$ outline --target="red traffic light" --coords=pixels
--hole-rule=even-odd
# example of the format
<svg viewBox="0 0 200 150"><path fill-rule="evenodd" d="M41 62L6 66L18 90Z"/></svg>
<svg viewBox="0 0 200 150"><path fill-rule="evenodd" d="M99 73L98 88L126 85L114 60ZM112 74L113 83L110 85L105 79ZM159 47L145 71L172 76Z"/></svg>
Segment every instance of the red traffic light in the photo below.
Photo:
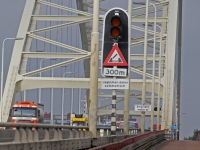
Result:
<svg viewBox="0 0 200 150"><path fill-rule="evenodd" d="M121 24L121 20L117 17L113 17L111 21L111 24L116 27L120 25Z"/></svg>
<svg viewBox="0 0 200 150"><path fill-rule="evenodd" d="M114 37L118 37L120 35L120 31L119 28L115 27L114 26L111 30L111 35Z"/></svg>

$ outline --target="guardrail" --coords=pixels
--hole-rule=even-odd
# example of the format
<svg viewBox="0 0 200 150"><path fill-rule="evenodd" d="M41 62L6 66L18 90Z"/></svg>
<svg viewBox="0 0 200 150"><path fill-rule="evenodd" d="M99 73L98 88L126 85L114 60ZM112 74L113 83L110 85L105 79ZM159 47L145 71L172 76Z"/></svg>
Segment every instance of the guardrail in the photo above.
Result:
<svg viewBox="0 0 200 150"><path fill-rule="evenodd" d="M75 126L57 125L42 124L16 123L11 123L5 122L7 123L0 123L0 150L8 150L12 149L19 150L57 150L64 149L68 150L77 149L84 149L93 147L118 141L120 141L131 136L135 135L141 132L136 130L130 129L129 131L130 135L123 135L123 129L117 129L117 136L110 136L110 127L105 127L97 128L98 138L92 139L89 135L89 128L86 126L79 127ZM13 130L10 128L14 127L17 129ZM102 134L102 130L103 132L105 134Z"/></svg>
<svg viewBox="0 0 200 150"><path fill-rule="evenodd" d="M168 134L167 133L165 130L160 130L162 131L156 131L143 134L134 137L130 137L119 142L110 143L105 145L89 149L90 150L133 150L131 149L144 150L148 149L153 146L154 146L159 143L167 139Z"/></svg>

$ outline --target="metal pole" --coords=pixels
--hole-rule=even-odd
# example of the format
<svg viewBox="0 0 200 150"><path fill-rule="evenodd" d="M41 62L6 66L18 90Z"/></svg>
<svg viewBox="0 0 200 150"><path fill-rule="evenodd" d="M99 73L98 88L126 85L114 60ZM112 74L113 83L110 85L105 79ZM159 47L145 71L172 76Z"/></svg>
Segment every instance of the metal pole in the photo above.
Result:
<svg viewBox="0 0 200 150"><path fill-rule="evenodd" d="M54 93L53 88L51 88L51 124L55 123L53 121L53 91ZM52 68L52 78L53 76L53 72L54 70Z"/></svg>
<svg viewBox="0 0 200 150"><path fill-rule="evenodd" d="M24 102L26 99L26 90L24 90Z"/></svg>
<svg viewBox="0 0 200 150"><path fill-rule="evenodd" d="M130 102L130 84L129 85L129 89L125 90L124 91L124 134L127 135L129 134L129 118ZM132 0L128 0L128 6L129 22L129 27L131 28L132 18ZM129 80L129 84L130 82L130 72L128 72L128 76L127 79ZM131 38L131 29L130 30L130 37L128 38ZM130 48L130 45L129 46Z"/></svg>
<svg viewBox="0 0 200 150"><path fill-rule="evenodd" d="M11 40L11 39L15 40L17 38L7 38L3 40L2 49L2 55L1 53L2 57L2 62L1 66L2 64L1 69L1 100L2 102L3 94L3 81L4 67L4 49L5 41L7 40Z"/></svg>
<svg viewBox="0 0 200 150"><path fill-rule="evenodd" d="M181 48L182 42L182 0L179 0L179 22L178 37L178 77L177 86L178 102L178 112L177 110L178 116L177 115L178 119L178 127L179 131L177 137L178 141L179 140L180 134L180 93L181 89L180 91L181 83L181 52L182 46Z"/></svg>
<svg viewBox="0 0 200 150"><path fill-rule="evenodd" d="M79 88L79 98L78 109L79 111L78 111L80 115L80 106L81 96L81 88Z"/></svg>
<svg viewBox="0 0 200 150"><path fill-rule="evenodd" d="M65 89L64 88L62 88L62 101L61 101L61 124L63 125L63 118L64 118L64 95L65 95ZM65 77L65 74L69 73L69 74L71 74L76 72L66 72L63 74L63 79ZM73 92L72 92L72 97L73 97ZM70 120L71 120L71 117L70 117ZM71 124L71 121L70 121L70 124ZM72 106L71 106L72 109ZM71 113L70 116L71 116ZM71 104L72 105L72 103ZM72 111L71 111L72 112Z"/></svg>
<svg viewBox="0 0 200 150"><path fill-rule="evenodd" d="M38 103L41 103L41 88L39 88L39 93L38 91L39 95L38 97L39 97ZM40 70L42 68L41 65L42 61L46 59L41 59L40 64ZM40 71L40 78L42 74L41 73Z"/></svg>
<svg viewBox="0 0 200 150"><path fill-rule="evenodd" d="M98 105L100 108L100 98L98 102L99 103ZM100 115L99 117L99 124L100 122Z"/></svg>
<svg viewBox="0 0 200 150"><path fill-rule="evenodd" d="M3 98L3 81L4 67L4 49L5 41L8 40L21 40L24 38L7 38L3 40L2 49L2 54L1 52L2 59L1 57L2 62L1 67L1 92L0 90L1 94L1 103L0 110L1 116L0 114L1 119L0 119L2 122L2 112Z"/></svg>
<svg viewBox="0 0 200 150"><path fill-rule="evenodd" d="M160 115L160 91L161 77L161 63L162 49L162 29L159 25L155 25L158 26L160 29L160 46L159 61L159 68L158 79L159 77L158 84L158 93L157 108L157 130L159 130Z"/></svg>
<svg viewBox="0 0 200 150"><path fill-rule="evenodd" d="M89 106L89 129L90 137L92 138L96 138L97 136L96 128L97 120L97 108L98 90L98 70L99 52L99 30L98 32L99 24L99 0L95 0L94 2L93 0L93 30L91 36L91 50L90 69L90 87Z"/></svg>
<svg viewBox="0 0 200 150"><path fill-rule="evenodd" d="M2 47L2 60L1 73L1 123L2 121L2 112L3 98L3 78L4 64L4 44L7 39L8 38L4 39Z"/></svg>
<svg viewBox="0 0 200 150"><path fill-rule="evenodd" d="M61 108L61 125L63 125L63 121L64 109L64 94L65 90L66 89L62 88L62 95ZM64 78L66 71L63 75L63 79Z"/></svg>
<svg viewBox="0 0 200 150"><path fill-rule="evenodd" d="M73 87L72 90L72 94L71 92L72 95L71 102L70 115L70 125L72 125L72 119L73 107Z"/></svg>
<svg viewBox="0 0 200 150"><path fill-rule="evenodd" d="M143 68L143 79L142 94L142 100L141 104L144 105L146 100L146 67L147 51L147 31L148 27L147 29L148 25L148 0L146 0L146 10L145 25L145 29L144 44L144 53ZM144 133L145 125L145 112L141 112L141 133Z"/></svg>
<svg viewBox="0 0 200 150"><path fill-rule="evenodd" d="M63 117L64 111L63 113L64 107L64 90L66 89L62 88L62 100L61 104L62 102L61 107L61 125L63 125Z"/></svg>
<svg viewBox="0 0 200 150"><path fill-rule="evenodd" d="M156 6L154 4L150 3L152 5L153 5L155 13L153 14L155 15L154 18L154 38L153 53L153 62L152 66L153 64L152 77L152 88L151 103L151 122L150 120L151 124L151 131L155 130L153 129L154 121L154 104L155 88L155 55L156 51L155 53L156 41L156 22L157 20L156 15L157 15L156 13L157 9L156 11Z"/></svg>
<svg viewBox="0 0 200 150"><path fill-rule="evenodd" d="M53 124L53 91L54 93L53 88L51 88L51 100L50 104L51 110L51 115L50 124ZM41 103L41 87L39 90L39 103ZM41 68L41 62L46 59L42 59L40 62L40 70ZM53 72L54 70L52 68L52 72L51 77L55 76L53 74ZM41 71L40 73L40 78L41 76ZM50 60L51 60L51 59L50 58ZM25 98L25 95L24 96Z"/></svg>

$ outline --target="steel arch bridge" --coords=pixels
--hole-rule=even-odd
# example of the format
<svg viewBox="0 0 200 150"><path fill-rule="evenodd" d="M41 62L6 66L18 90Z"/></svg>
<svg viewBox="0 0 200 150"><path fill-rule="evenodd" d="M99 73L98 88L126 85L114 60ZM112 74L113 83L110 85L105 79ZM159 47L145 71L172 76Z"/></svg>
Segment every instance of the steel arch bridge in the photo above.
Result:
<svg viewBox="0 0 200 150"><path fill-rule="evenodd" d="M40 88L90 88L90 77L91 79L90 67L92 63L90 65L91 49L91 36L93 20L94 14L92 13L93 7L93 1L85 0L76 0L77 9L69 7L57 0L46 1L44 0L28 0L26 3L17 35L17 37L21 37L24 39L15 41L14 47L3 95L1 102L2 122L8 121L9 115L9 111L17 93L22 91ZM161 101L160 106L163 110L154 113L155 117L157 115L162 118L162 128L167 129L172 121L176 101L177 71L177 42L178 38L177 34L178 18L178 1L172 0L152 0L149 4L149 15L148 22L153 23L155 19L153 15L157 11L156 22L157 22L156 35L155 79L155 99ZM142 78L143 74L143 65L144 55L143 50L144 46L144 33L145 29L143 25L145 22L145 6L138 3L133 3L131 21L132 19L131 27L132 31L131 44L131 64L130 68L131 72L130 79L130 94L123 91L124 95L118 94L118 97L123 99L121 101L132 98L136 98L141 100L141 93L143 86L143 82ZM63 78L62 76L58 77L41 77L35 76L39 73L75 63L79 61L83 61L85 78ZM147 47L148 46L147 60L146 81L146 103L151 103L149 99L152 91L152 82L153 74L152 70L153 58L152 51L154 39L153 36L155 31L149 26L148 31ZM71 26L80 33L82 48L74 46L72 42L69 44L64 42L63 38L56 38L54 31L58 31L61 35L64 28L69 30ZM29 69L27 65L31 59L35 59L38 61L42 59L60 59L59 63L55 63L43 68ZM105 12L108 10L111 2L107 0L99 0L102 6L107 6L107 8L99 8L100 14L98 17L99 23L99 45L101 45L102 27ZM50 51L48 47L44 48L43 50L39 49L32 50L33 46L37 41L39 46L40 45L48 44L55 48L56 47L60 47L67 51L63 52ZM111 114L111 110L103 111L99 109L97 115ZM98 80L98 89L101 90L101 76L99 73ZM126 114L139 115L141 114L132 110L131 110ZM124 9L128 9L128 0L124 4ZM45 12L46 6L51 10L51 14L47 11ZM101 56L101 46L99 46L99 60ZM107 95L99 95L99 97L111 97L109 94ZM123 110L118 110L117 114L123 114ZM58 10L66 13L58 14ZM153 6L157 7L155 12ZM149 116L150 112L145 114Z"/></svg>

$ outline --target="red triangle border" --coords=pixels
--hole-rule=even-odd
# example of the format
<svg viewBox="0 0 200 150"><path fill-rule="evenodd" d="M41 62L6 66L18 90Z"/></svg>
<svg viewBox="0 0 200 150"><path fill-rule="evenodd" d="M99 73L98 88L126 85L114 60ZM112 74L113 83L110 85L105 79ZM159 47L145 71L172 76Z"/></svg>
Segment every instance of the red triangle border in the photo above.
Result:
<svg viewBox="0 0 200 150"><path fill-rule="evenodd" d="M128 66L128 65L125 59L118 46L118 44L114 44L114 45L109 54L105 60L103 64L103 66ZM113 62L109 62L110 59L115 50L117 50L118 53L123 63Z"/></svg>

